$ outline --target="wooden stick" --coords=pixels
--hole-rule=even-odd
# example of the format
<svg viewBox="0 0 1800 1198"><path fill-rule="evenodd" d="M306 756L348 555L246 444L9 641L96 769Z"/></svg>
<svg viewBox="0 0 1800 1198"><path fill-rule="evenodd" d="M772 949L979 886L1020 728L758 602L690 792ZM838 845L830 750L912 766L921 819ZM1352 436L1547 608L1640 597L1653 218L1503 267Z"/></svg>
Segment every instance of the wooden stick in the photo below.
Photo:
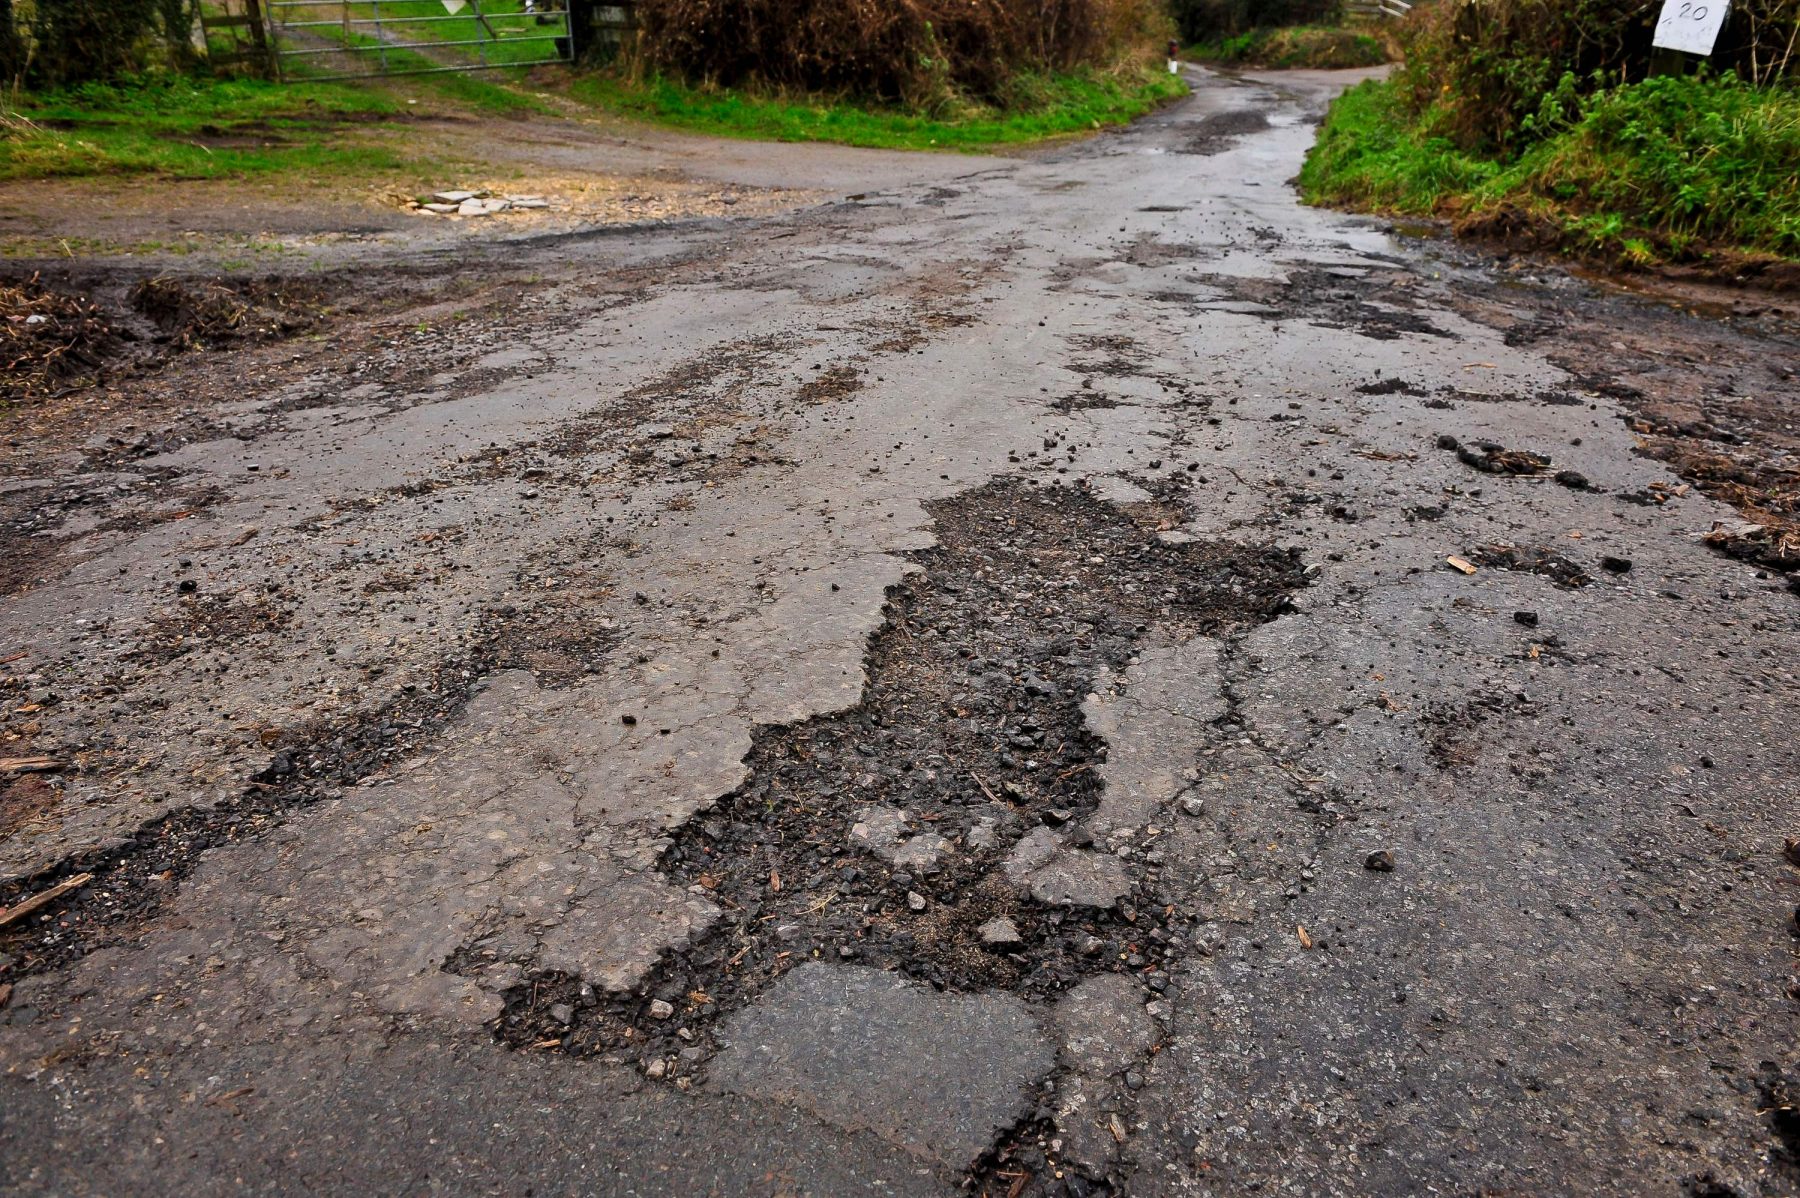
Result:
<svg viewBox="0 0 1800 1198"><path fill-rule="evenodd" d="M67 879L38 894L26 899L14 906L0 911L0 928L5 927L46 906L63 895L92 881L92 873L83 873Z"/></svg>
<svg viewBox="0 0 1800 1198"><path fill-rule="evenodd" d="M0 772L48 772L62 769L62 763L56 759L48 756L33 756L31 757L22 757L0 758Z"/></svg>

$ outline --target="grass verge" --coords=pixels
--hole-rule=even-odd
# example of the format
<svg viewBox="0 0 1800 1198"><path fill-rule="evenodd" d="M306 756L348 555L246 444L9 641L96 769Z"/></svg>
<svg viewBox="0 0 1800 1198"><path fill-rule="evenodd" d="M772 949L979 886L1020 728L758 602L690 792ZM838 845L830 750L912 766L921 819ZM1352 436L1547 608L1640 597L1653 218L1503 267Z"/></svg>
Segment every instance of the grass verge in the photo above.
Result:
<svg viewBox="0 0 1800 1198"><path fill-rule="evenodd" d="M1299 178L1307 201L1389 213L1451 217L1462 231L1519 235L1626 264L1700 260L1715 254L1800 258L1800 88L1756 88L1725 76L1652 79L1593 92L1556 117L1550 106L1526 148L1504 157L1466 151L1438 132L1445 114L1432 108L1416 114L1399 82L1361 84L1335 101Z"/></svg>
<svg viewBox="0 0 1800 1198"><path fill-rule="evenodd" d="M361 178L423 168L428 164L408 147L404 124L412 98L440 115L444 109L511 115L548 110L542 102L501 82L452 73L387 83L272 82L168 75L19 96L15 106L0 108L0 181L106 175L157 175L176 178L238 177L290 173L328 179Z"/></svg>
<svg viewBox="0 0 1800 1198"><path fill-rule="evenodd" d="M0 181L66 177L146 175L193 179L291 174L339 181L427 171L431 166L405 132L409 113L457 111L503 116L550 114L556 111L509 79L510 72L486 78L464 74L426 75L388 81L271 83L256 80L166 76L18 96L11 107L0 107ZM577 101L670 126L730 136L791 141L823 140L865 146L972 150L1033 140L1126 122L1185 92L1179 80L1148 70L1020 80L1017 105L1006 110L972 107L941 118L841 103L698 89L664 80L632 85L609 75L576 75L567 90ZM388 51L398 66L429 65L412 51Z"/></svg>
<svg viewBox="0 0 1800 1198"><path fill-rule="evenodd" d="M188 177L254 174L283 168L322 173L353 173L395 165L390 152L333 135L347 125L393 115L394 101L373 91L326 84L288 86L245 80L200 80L172 76L135 83L87 86L23 97L10 111L0 146L0 179L151 173Z"/></svg>
<svg viewBox="0 0 1800 1198"><path fill-rule="evenodd" d="M1145 69L1110 73L1074 73L1019 81L1015 88L1020 101L1006 109L972 105L956 113L935 116L853 103L847 100L761 95L737 90L699 88L661 77L635 83L607 73L579 77L569 89L575 100L612 112L686 130L738 138L791 142L822 141L866 147L976 151L1126 123L1187 92L1185 83L1161 70Z"/></svg>

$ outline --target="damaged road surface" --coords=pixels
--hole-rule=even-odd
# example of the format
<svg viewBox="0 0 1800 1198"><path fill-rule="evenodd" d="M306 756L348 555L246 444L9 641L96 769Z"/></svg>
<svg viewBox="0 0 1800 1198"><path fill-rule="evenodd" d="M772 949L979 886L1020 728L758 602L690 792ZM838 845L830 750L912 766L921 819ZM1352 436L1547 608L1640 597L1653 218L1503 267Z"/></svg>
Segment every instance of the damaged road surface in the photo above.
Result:
<svg viewBox="0 0 1800 1198"><path fill-rule="evenodd" d="M190 320L155 362L94 277L44 275L22 299L106 332L75 376L34 373L0 498L0 1187L8 1193L1201 1194L1792 1194L1800 1191L1799 605L1790 530L1796 311L1686 311L1297 205L1288 185L1338 76L1199 79L1195 97L1129 129L1026 159L935 159L802 211L489 245L361 270L382 300L349 317L351 278L322 273L298 317L226 347ZM281 287L211 282L190 294L278 303ZM159 312L194 308L172 275Z"/></svg>

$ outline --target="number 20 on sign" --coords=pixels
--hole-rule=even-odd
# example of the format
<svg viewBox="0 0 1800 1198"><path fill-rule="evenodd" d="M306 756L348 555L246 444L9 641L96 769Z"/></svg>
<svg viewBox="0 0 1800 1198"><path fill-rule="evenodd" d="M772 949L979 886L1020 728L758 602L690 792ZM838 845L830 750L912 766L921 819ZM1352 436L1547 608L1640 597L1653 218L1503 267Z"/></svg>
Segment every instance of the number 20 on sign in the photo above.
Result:
<svg viewBox="0 0 1800 1198"><path fill-rule="evenodd" d="M1728 12L1728 0L1664 0L1653 38L1653 46L1704 56L1710 55Z"/></svg>

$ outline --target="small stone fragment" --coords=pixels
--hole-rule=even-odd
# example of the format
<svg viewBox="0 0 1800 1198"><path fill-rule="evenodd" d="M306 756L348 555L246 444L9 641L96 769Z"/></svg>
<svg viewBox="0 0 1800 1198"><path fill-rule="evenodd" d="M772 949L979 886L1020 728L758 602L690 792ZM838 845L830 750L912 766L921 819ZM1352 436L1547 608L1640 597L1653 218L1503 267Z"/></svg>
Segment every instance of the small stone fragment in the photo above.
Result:
<svg viewBox="0 0 1800 1198"><path fill-rule="evenodd" d="M1030 875L1029 892L1040 902L1058 906L1106 908L1130 894L1132 887L1131 877L1121 859L1129 850L1128 846L1120 844L1117 856L1107 856L1091 852L1061 851L1047 864Z"/></svg>
<svg viewBox="0 0 1800 1198"><path fill-rule="evenodd" d="M552 1020L559 1024L566 1026L572 1022L574 1013L573 1008L570 1004L560 1003L552 1005L549 1009L549 1014Z"/></svg>
<svg viewBox="0 0 1800 1198"><path fill-rule="evenodd" d="M1524 627L1533 628L1537 627L1539 623L1539 616L1534 610L1515 611L1513 617L1516 622Z"/></svg>
<svg viewBox="0 0 1800 1198"><path fill-rule="evenodd" d="M1392 872L1395 867L1395 858L1391 850L1381 849L1367 854L1364 864L1366 870L1377 872Z"/></svg>
<svg viewBox="0 0 1800 1198"><path fill-rule="evenodd" d="M998 820L988 815L976 820L973 826L965 838L966 847L975 849L987 849L995 846L998 839Z"/></svg>
<svg viewBox="0 0 1800 1198"><path fill-rule="evenodd" d="M909 891L906 896L907 906L912 912L923 912L928 905L923 895L913 891Z"/></svg>
<svg viewBox="0 0 1800 1198"><path fill-rule="evenodd" d="M672 1004L664 1000L656 999L649 1004L649 1013L653 1019L665 1020L673 1016L674 1008Z"/></svg>
<svg viewBox="0 0 1800 1198"><path fill-rule="evenodd" d="M1632 568L1633 564L1630 559L1608 555L1602 557L1600 563L1603 569L1613 574L1623 574L1629 572Z"/></svg>
<svg viewBox="0 0 1800 1198"><path fill-rule="evenodd" d="M1023 941L1016 924L1010 917L998 916L979 926L978 933L983 944L987 947L999 950L1015 948L1021 945Z"/></svg>

